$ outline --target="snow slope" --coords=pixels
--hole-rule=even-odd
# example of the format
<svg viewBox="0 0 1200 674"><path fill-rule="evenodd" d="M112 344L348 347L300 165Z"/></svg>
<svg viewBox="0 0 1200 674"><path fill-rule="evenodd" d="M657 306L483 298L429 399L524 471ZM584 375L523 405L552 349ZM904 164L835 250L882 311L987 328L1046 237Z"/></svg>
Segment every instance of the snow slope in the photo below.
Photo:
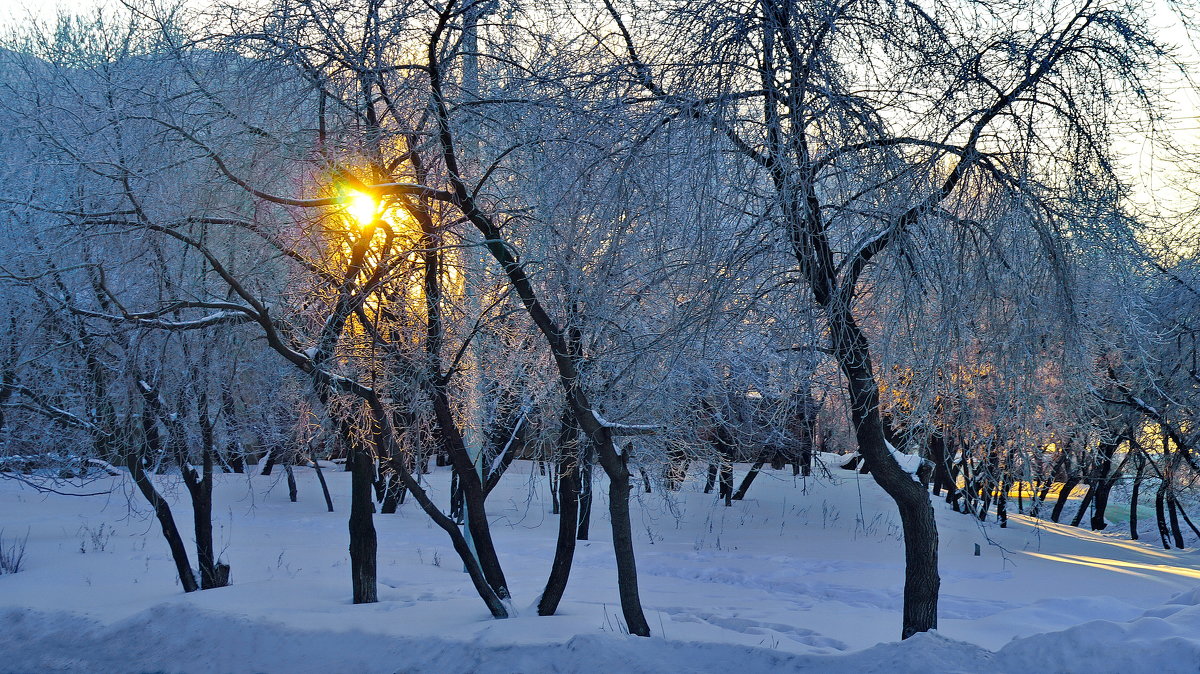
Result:
<svg viewBox="0 0 1200 674"><path fill-rule="evenodd" d="M25 572L0 577L0 672L50 671L524 672L537 671L1045 671L1200 671L1200 556L1127 541L1123 526L1099 534L1013 515L1007 530L956 513L936 502L941 535L942 589L940 631L898 643L903 563L898 516L870 478L832 467L833 479L793 478L789 472L763 472L745 499L728 508L690 482L681 492L639 494L633 510L640 579L652 639L623 635L602 486L598 485L591 541L581 542L560 615L542 619L532 609L550 568L557 517L550 515L546 480L529 463L517 462L488 501L493 531L518 609L517 618L493 621L473 591L445 536L410 501L397 515L379 516L380 603L356 606L350 603L346 523L348 474L327 470L338 513L327 513L313 473L299 467L300 501L290 504L282 477L220 475L214 516L218 546L234 569L232 587L183 595L156 523L123 476L90 483L81 491L110 493L82 498L40 493L0 478L0 529L29 535ZM165 479L182 528L190 521L185 491ZM439 503L447 499L448 472L426 476Z"/></svg>

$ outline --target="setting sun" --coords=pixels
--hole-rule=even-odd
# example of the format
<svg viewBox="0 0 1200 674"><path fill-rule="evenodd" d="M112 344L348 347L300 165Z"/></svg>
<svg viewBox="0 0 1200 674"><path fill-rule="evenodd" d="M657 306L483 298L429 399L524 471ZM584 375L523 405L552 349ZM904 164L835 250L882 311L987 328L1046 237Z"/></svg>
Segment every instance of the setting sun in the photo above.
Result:
<svg viewBox="0 0 1200 674"><path fill-rule="evenodd" d="M362 227L367 226L377 218L379 211L379 204L373 196L362 192L353 191L348 194L345 200L345 211Z"/></svg>

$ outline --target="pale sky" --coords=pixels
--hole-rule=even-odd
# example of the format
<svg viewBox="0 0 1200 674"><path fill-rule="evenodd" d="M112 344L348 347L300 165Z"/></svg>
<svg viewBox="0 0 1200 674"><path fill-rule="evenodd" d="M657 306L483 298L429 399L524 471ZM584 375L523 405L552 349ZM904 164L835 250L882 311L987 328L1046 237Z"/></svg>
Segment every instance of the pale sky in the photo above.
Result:
<svg viewBox="0 0 1200 674"><path fill-rule="evenodd" d="M43 19L52 18L58 9L62 8L77 11L88 9L105 4L104 0L0 0L0 22L7 24L17 21L22 21L31 14Z"/></svg>
<svg viewBox="0 0 1200 674"><path fill-rule="evenodd" d="M1134 200L1148 207L1156 201L1160 205L1177 203L1180 195L1169 184L1178 180L1181 168L1158 156L1138 134L1132 133L1125 138L1117 140L1117 148L1126 155L1126 163L1137 183ZM0 27L26 21L30 15L43 20L51 19L60 8L78 12L106 5L119 5L119 0L0 0ZM1176 140L1195 149L1200 143L1200 120L1196 116L1200 110L1200 96L1194 91L1183 91L1181 86L1173 95L1177 109L1169 124L1175 130ZM1200 62L1200 51L1181 27L1167 0L1156 0L1157 7L1152 22L1157 25L1159 36L1181 45L1188 61Z"/></svg>

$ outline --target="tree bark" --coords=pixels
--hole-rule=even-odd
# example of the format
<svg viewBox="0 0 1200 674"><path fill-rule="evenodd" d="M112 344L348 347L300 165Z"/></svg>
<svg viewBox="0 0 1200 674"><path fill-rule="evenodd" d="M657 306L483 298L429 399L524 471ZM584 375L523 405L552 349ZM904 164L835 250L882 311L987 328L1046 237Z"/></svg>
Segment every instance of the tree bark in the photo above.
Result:
<svg viewBox="0 0 1200 674"><path fill-rule="evenodd" d="M623 612L630 633L639 636L649 636L650 631L641 606L637 577L630 517L629 500L631 489L626 457L622 454L620 466L623 470L610 472L609 493L609 509L618 577L618 584Z"/></svg>
<svg viewBox="0 0 1200 674"><path fill-rule="evenodd" d="M470 530L472 542L482 570L493 590L501 600L506 599L511 595L490 533L490 526L486 514L483 482L476 470L452 416L449 399L443 386L433 382L429 387L437 425L449 452L451 461L456 471L466 525Z"/></svg>
<svg viewBox="0 0 1200 674"><path fill-rule="evenodd" d="M586 437L581 438L582 446L579 452L578 516L577 531L577 540L589 540L592 511L594 496L593 461L594 457L590 441Z"/></svg>
<svg viewBox="0 0 1200 674"><path fill-rule="evenodd" d="M1163 547L1168 550L1171 549L1169 538L1170 534L1167 525L1164 505L1166 484L1160 484L1155 496L1155 506L1158 529Z"/></svg>
<svg viewBox="0 0 1200 674"><path fill-rule="evenodd" d="M350 443L351 481L351 506L348 521L348 529L350 540L349 549L351 561L353 600L354 604L373 603L378 602L377 585L377 536L373 521L372 484L374 480L374 462L368 451L358 440L343 433L343 441Z"/></svg>
<svg viewBox="0 0 1200 674"><path fill-rule="evenodd" d="M743 500L749 488L760 471L765 464L765 458L760 458L751 468L744 477L737 490L732 496L733 500Z"/></svg>
<svg viewBox="0 0 1200 674"><path fill-rule="evenodd" d="M1168 507L1170 526L1176 548L1181 549L1185 549L1185 544L1179 522L1175 494L1171 491L1167 491L1166 498Z"/></svg>
<svg viewBox="0 0 1200 674"><path fill-rule="evenodd" d="M934 512L925 487L902 469L887 448L879 407L879 390L871 365L868 342L846 307L839 304L829 304L826 309L835 354L847 382L853 424L860 451L877 483L895 500L901 518L905 548L905 576L902 629L902 639L920 632L936 629L940 577L938 571L938 537Z"/></svg>
<svg viewBox="0 0 1200 674"><path fill-rule="evenodd" d="M1105 517L1110 494L1119 476L1123 463L1113 470L1113 458L1123 438L1119 436L1116 442L1105 442L1100 445L1099 461L1096 467L1092 490L1094 490L1093 509L1090 524L1092 530L1097 531L1103 530L1108 526Z"/></svg>
<svg viewBox="0 0 1200 674"><path fill-rule="evenodd" d="M289 501L295 503L298 499L298 495L297 484L295 479L292 465L290 461L284 465L288 487Z"/></svg>
<svg viewBox="0 0 1200 674"><path fill-rule="evenodd" d="M163 535L167 542L185 593L197 591L199 587L189 561L187 551L168 505L154 487L142 464L142 457L139 452L129 452L126 464L137 487L152 508L159 522Z"/></svg>
<svg viewBox="0 0 1200 674"><path fill-rule="evenodd" d="M458 524L439 509L416 479L401 463L396 469L401 480L425 513L451 538L452 544L479 595L483 600L494 618L507 618L510 614L502 598L497 595L485 575L478 560L471 550ZM394 456L398 454L394 433L385 410L377 398L369 395L366 400L378 430L375 435L377 450L381 455ZM370 484L365 487L368 492L368 503Z"/></svg>
<svg viewBox="0 0 1200 674"><path fill-rule="evenodd" d="M1081 522L1093 500L1095 489L1094 484L1089 484L1088 489L1080 503L1079 507L1075 515L1071 521L1071 526L1076 527L1080 526Z"/></svg>
<svg viewBox="0 0 1200 674"><path fill-rule="evenodd" d="M1145 463L1139 451L1136 455L1135 462L1136 471L1132 487L1131 496L1129 522L1129 530L1131 540L1139 540L1138 523L1138 504L1141 484L1144 476Z"/></svg>
<svg viewBox="0 0 1200 674"><path fill-rule="evenodd" d="M326 504L328 512L334 512L334 507L328 486L320 466L317 459L312 459L312 465L320 483Z"/></svg>
<svg viewBox="0 0 1200 674"><path fill-rule="evenodd" d="M558 445L556 468L558 472L558 501L560 505L558 531L554 558L551 571L538 604L538 615L549 616L555 613L563 595L570 575L576 543L577 523L579 512L579 460L578 453L579 431L574 419L568 410L563 416Z"/></svg>
<svg viewBox="0 0 1200 674"><path fill-rule="evenodd" d="M1051 514L1051 520L1057 524L1070 494L1079 483L1080 479L1075 476L1071 476L1066 479L1063 485Z"/></svg>

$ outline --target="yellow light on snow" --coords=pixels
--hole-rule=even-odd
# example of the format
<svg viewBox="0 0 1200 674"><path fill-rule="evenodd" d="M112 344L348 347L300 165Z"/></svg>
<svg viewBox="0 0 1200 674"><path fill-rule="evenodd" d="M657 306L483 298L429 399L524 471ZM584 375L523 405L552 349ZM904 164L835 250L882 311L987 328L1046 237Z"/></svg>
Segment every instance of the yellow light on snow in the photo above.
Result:
<svg viewBox="0 0 1200 674"><path fill-rule="evenodd" d="M366 193L354 191L349 193L345 207L348 214L357 222L360 227L366 227L375 221L378 215L379 204L374 197Z"/></svg>

